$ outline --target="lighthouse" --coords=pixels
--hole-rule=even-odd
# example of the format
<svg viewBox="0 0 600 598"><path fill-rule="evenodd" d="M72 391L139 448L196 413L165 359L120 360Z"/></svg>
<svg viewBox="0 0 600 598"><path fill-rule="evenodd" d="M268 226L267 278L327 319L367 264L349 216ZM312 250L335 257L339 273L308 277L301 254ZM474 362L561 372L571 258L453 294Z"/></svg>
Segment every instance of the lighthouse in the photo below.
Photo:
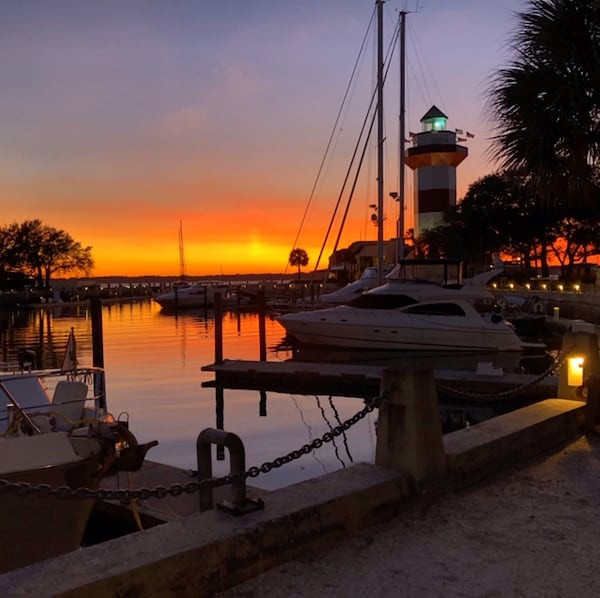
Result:
<svg viewBox="0 0 600 598"><path fill-rule="evenodd" d="M434 105L427 112L421 119L422 131L412 135L414 145L406 150L405 162L414 172L414 207L415 237L419 236L424 230L434 228L442 223L442 214L448 207L456 205L456 167L468 156L468 148L457 144L457 132L447 130L447 116Z"/></svg>

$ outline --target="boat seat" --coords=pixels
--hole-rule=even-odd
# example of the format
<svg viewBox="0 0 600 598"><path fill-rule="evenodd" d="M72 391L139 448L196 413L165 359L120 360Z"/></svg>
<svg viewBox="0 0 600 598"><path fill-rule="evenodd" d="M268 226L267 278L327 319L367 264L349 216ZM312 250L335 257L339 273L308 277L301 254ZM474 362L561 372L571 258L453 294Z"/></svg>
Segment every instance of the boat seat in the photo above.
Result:
<svg viewBox="0 0 600 598"><path fill-rule="evenodd" d="M50 410L52 414L56 414L55 421L55 429L67 431L73 427L70 422L76 422L82 420L84 416L84 406L87 399L88 389L88 385L82 381L62 380L56 385L53 396Z"/></svg>
<svg viewBox="0 0 600 598"><path fill-rule="evenodd" d="M8 417L7 404L12 403L13 399L17 401L20 407L28 413L47 413L51 408L50 398L44 386L39 378L28 376L9 378L4 380L0 379L0 432L6 432L8 425ZM41 420L47 418L43 416L34 418L35 423L43 426L45 432L46 427Z"/></svg>

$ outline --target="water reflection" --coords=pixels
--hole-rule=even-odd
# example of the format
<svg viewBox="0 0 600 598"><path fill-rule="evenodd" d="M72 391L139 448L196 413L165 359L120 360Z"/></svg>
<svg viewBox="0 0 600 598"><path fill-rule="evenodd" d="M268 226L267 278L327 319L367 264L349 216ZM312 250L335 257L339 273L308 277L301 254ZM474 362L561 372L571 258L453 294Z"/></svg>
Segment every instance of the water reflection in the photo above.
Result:
<svg viewBox="0 0 600 598"><path fill-rule="evenodd" d="M196 437L206 427L218 427L238 434L245 444L247 466L259 466L298 449L353 415L363 407L363 402L354 398L306 395L250 390L203 387L215 377L201 367L214 362L214 314L210 311L165 314L150 301L103 305L102 318L108 406L115 416L128 417L139 441L157 438L160 443L152 452L151 459L185 468L196 469ZM15 360L19 348L35 347L41 357L39 367L56 367L60 364L69 332L73 327L77 338L78 358L82 365L92 365L92 328L89 310L85 307L51 309L0 313L0 330L4 361ZM366 418L345 435L315 451L252 481L254 485L270 489L332 471L350 463L349 452L355 461L372 461L374 454L374 422ZM226 359L259 360L259 320L255 314L226 312L223 318L223 352ZM283 330L275 321L268 319L264 323L268 347L273 347L282 341ZM214 475L228 474L228 457L221 454L214 468ZM268 360L287 360L293 356L285 350L268 350Z"/></svg>
<svg viewBox="0 0 600 598"><path fill-rule="evenodd" d="M102 318L108 406L115 416L127 415L140 442L157 438L161 444L152 450L151 459L183 468L196 469L196 438L203 429L210 427L228 430L240 436L245 444L247 466L258 466L299 449L353 416L364 407L363 397L343 397L333 394L305 395L289 389L284 392L213 387L214 374L200 369L215 361L215 323L212 309L166 314L150 301L103 305ZM15 360L18 349L34 347L40 356L40 367L57 367L60 363L69 332L73 328L77 337L78 359L82 365L92 365L92 328L88 307L62 307L50 309L0 313L0 330L3 361ZM307 479L359 462L373 462L375 451L375 426L377 415L376 410L328 444L250 481L253 485L270 489ZM259 320L256 314L225 312L222 322L224 359L259 360L261 356ZM284 329L275 321L268 318L264 321L267 349L266 357L268 361L349 359L331 351L308 354L283 345ZM370 355L359 356L368 363L377 360L389 364L411 357L406 355ZM213 472L215 476L230 473L227 455L220 451ZM458 426L464 423L465 409L459 406L452 412ZM463 359L453 354L449 360L459 367ZM418 363L423 365L423 356L418 356ZM439 365L439 354L433 362Z"/></svg>
<svg viewBox="0 0 600 598"><path fill-rule="evenodd" d="M68 309L36 310L27 309L19 310L0 310L0 341L2 349L2 362L10 364L17 362L19 352L25 350L31 350L35 356L34 368L57 368L61 364L68 336L72 327L83 344L80 349L84 352L91 350L91 329L88 310L80 307L73 307Z"/></svg>

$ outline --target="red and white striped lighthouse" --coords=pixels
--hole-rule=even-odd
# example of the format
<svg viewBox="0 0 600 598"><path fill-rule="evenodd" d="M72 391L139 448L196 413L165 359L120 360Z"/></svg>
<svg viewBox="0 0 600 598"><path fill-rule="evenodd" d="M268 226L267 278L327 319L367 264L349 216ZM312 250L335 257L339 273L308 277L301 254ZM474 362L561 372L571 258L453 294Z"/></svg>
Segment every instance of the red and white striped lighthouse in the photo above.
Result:
<svg viewBox="0 0 600 598"><path fill-rule="evenodd" d="M422 132L412 135L414 145L406 151L405 162L414 172L414 204L415 236L419 236L423 230L433 228L442 223L442 214L448 207L456 205L456 167L468 156L468 148L457 144L456 131L447 130L447 116L433 105L421 119Z"/></svg>

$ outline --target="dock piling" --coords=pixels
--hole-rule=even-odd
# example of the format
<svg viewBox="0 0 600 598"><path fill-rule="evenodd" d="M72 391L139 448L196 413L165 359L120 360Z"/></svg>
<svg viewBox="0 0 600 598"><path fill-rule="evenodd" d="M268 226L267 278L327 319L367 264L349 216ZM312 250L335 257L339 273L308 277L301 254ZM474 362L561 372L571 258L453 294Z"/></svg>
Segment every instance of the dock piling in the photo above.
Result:
<svg viewBox="0 0 600 598"><path fill-rule="evenodd" d="M223 362L223 343L222 308L222 298L221 293L217 292L216 291L214 299L214 310L215 332L215 364L219 364Z"/></svg>
<svg viewBox="0 0 600 598"><path fill-rule="evenodd" d="M92 353L93 367L104 369L103 332L102 303L99 286L95 286L89 300L92 331ZM101 409L106 409L106 389L104 386L105 382L103 376L94 375L94 390L95 396L99 397L98 406Z"/></svg>
<svg viewBox="0 0 600 598"><path fill-rule="evenodd" d="M419 488L429 488L439 485L446 475L447 469L443 443L441 423L433 370L395 370L387 369L382 372L381 385L381 394L385 397L379 410L375 464L398 469L411 476Z"/></svg>

